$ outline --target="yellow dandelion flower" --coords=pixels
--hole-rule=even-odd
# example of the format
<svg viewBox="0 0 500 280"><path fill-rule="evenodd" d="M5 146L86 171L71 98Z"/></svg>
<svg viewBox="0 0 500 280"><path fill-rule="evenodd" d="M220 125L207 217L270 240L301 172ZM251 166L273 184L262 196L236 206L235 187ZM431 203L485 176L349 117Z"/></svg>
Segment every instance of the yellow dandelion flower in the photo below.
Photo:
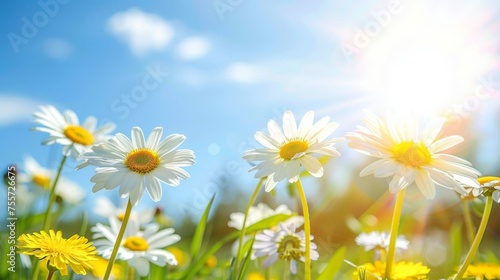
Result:
<svg viewBox="0 0 500 280"><path fill-rule="evenodd" d="M266 279L264 275L262 273L258 272L250 272L247 277L246 279L249 280L264 280ZM269 278L272 280L276 280L276 278L274 277Z"/></svg>
<svg viewBox="0 0 500 280"><path fill-rule="evenodd" d="M263 276L261 273L257 272L252 272L248 274L247 280L265 280L264 274Z"/></svg>
<svg viewBox="0 0 500 280"><path fill-rule="evenodd" d="M174 255L178 263L178 266L181 266L186 263L187 259L186 253L177 247L170 247L167 251Z"/></svg>
<svg viewBox="0 0 500 280"><path fill-rule="evenodd" d="M391 280L415 280L428 279L427 275L431 270L426 266L421 263L405 262L399 262L394 264L392 272ZM373 264L369 263L361 266L366 272L366 279L373 280L377 279L374 274L381 277L385 277L385 268L386 264L376 260ZM358 271L354 271L352 279L358 279Z"/></svg>
<svg viewBox="0 0 500 280"><path fill-rule="evenodd" d="M212 255L213 256L211 256L204 262L204 266L209 269L213 269L217 264L217 259L216 257Z"/></svg>
<svg viewBox="0 0 500 280"><path fill-rule="evenodd" d="M480 280L487 279L500 279L500 266L499 264L487 263L476 263L478 264L470 265L464 275L464 277L476 277L474 278Z"/></svg>
<svg viewBox="0 0 500 280"><path fill-rule="evenodd" d="M93 276L99 279L101 279L104 277L107 266L109 261L99 256L96 260L88 262L92 267L92 268L91 272ZM122 274L123 269L121 265L119 264L115 263L112 269L112 270L111 274L113 279L119 279L123 278L123 272Z"/></svg>
<svg viewBox="0 0 500 280"><path fill-rule="evenodd" d="M97 252L90 242L84 237L79 236L75 234L70 239L63 239L61 230L56 233L52 230L48 233L42 230L40 233L26 234L21 235L17 240L22 244L18 245L21 254L32 255L42 260L48 259L49 265L60 271L63 276L68 274L68 270L67 265L69 265L74 272L78 274L86 275L86 269L92 270L91 261L98 260L96 256Z"/></svg>

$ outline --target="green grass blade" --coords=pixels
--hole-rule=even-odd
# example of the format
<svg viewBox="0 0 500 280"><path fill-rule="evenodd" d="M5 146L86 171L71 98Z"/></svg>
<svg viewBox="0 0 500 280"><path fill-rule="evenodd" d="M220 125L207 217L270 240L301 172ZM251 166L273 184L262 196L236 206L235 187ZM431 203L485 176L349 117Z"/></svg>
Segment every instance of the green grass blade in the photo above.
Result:
<svg viewBox="0 0 500 280"><path fill-rule="evenodd" d="M272 216L262 220L250 226L245 230L248 234L265 229L270 229L273 227L278 225L279 223L284 221L294 216L290 214L278 214L273 216Z"/></svg>
<svg viewBox="0 0 500 280"><path fill-rule="evenodd" d="M337 250L333 256L329 260L327 265L323 271L316 280L328 280L332 279L339 270L344 260L345 255L346 251L346 247L344 246Z"/></svg>
<svg viewBox="0 0 500 280"><path fill-rule="evenodd" d="M203 266L203 264L210 256L214 254L225 244L239 237L240 231L234 231L223 238L217 242L205 252L202 256L198 258L190 264L189 268L187 268L187 272L183 279L192 279ZM273 227L277 225L281 222L287 220L294 215L288 214L277 214L252 225L247 228L246 233L251 234L264 229L268 229Z"/></svg>
<svg viewBox="0 0 500 280"><path fill-rule="evenodd" d="M200 250L202 244L208 218L210 210L212 206L215 196L214 194L209 202L206 207L193 236L191 244L191 258L194 260L198 254Z"/></svg>
<svg viewBox="0 0 500 280"><path fill-rule="evenodd" d="M255 236L254 236L249 240L248 240L244 246L244 252L247 252L247 254L242 264L242 267L238 277L238 280L243 280L249 265L253 251L253 245L255 240Z"/></svg>

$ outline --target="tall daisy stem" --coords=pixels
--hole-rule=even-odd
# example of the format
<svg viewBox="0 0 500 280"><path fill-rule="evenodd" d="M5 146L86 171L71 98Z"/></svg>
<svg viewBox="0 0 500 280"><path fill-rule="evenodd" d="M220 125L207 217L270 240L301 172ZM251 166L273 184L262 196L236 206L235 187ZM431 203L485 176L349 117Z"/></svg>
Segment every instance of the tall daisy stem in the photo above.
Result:
<svg viewBox="0 0 500 280"><path fill-rule="evenodd" d="M56 198L55 191L61 173L64 165L68 157L67 155L64 155L59 166L55 177L50 187L50 191L49 200L47 208L44 219L44 224L43 228L45 231L49 231L51 223L52 213L52 208Z"/></svg>
<svg viewBox="0 0 500 280"><path fill-rule="evenodd" d="M296 183L300 199L301 200L304 219L305 244L305 280L311 280L311 257L310 250L311 246L310 235L311 237L310 228L310 220L308 206L306 197L301 183L300 178Z"/></svg>
<svg viewBox="0 0 500 280"><path fill-rule="evenodd" d="M404 201L405 189L403 189L398 192L397 196L391 224L390 237L390 241L387 255L385 275L386 279L390 280L392 273L392 269L395 257L396 242L399 228L401 215Z"/></svg>
<svg viewBox="0 0 500 280"><path fill-rule="evenodd" d="M124 234L130 215L132 209L132 205L129 198L126 209L118 235L113 248L112 253L105 272L104 279L104 280L108 280L111 274L112 268L114 264L118 251L119 247L120 247Z"/></svg>
<svg viewBox="0 0 500 280"><path fill-rule="evenodd" d="M130 266L129 268L128 275L128 280L133 280L134 278L134 268Z"/></svg>
<svg viewBox="0 0 500 280"><path fill-rule="evenodd" d="M238 243L238 250L236 256L236 261L234 265L233 276L233 277L237 277L237 273L239 269L239 264L242 258L242 250L244 241L244 237L246 233L246 223L248 216L249 211L251 207L254 203L262 186L265 179L265 177L260 179L251 197L245 210L243 221Z"/></svg>
<svg viewBox="0 0 500 280"><path fill-rule="evenodd" d="M287 260L285 263L284 273L283 280L290 280L290 260Z"/></svg>
<svg viewBox="0 0 500 280"><path fill-rule="evenodd" d="M468 267L474 257L479 246L487 226L491 211L493 203L493 199L491 195L487 197L486 204L484 210L482 218L478 230L471 246L464 262L455 276L454 280L462 279L462 278Z"/></svg>

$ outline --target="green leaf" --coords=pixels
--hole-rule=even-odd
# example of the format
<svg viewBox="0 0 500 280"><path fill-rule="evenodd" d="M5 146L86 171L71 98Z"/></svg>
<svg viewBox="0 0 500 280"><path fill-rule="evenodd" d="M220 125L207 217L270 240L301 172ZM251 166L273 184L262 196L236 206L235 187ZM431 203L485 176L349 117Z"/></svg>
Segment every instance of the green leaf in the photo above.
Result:
<svg viewBox="0 0 500 280"><path fill-rule="evenodd" d="M484 259L486 263L499 263L499 260L493 251L489 250L484 254Z"/></svg>
<svg viewBox="0 0 500 280"><path fill-rule="evenodd" d="M208 251L206 252L199 258L194 262L190 264L189 268L186 269L186 273L183 278L184 279L193 279L194 277L197 273L203 266L204 262L212 255L216 253L219 249L223 247L223 245L239 237L239 231L234 231L221 239L210 247Z"/></svg>
<svg viewBox="0 0 500 280"><path fill-rule="evenodd" d="M482 217L484 211L485 205L485 201L481 199L474 199L472 203L472 209L474 214L478 217Z"/></svg>
<svg viewBox="0 0 500 280"><path fill-rule="evenodd" d="M323 271L317 279L318 280L328 280L332 279L339 270L344 260L344 258L346 251L346 247L344 246L337 250L333 256L329 260L327 265Z"/></svg>
<svg viewBox="0 0 500 280"><path fill-rule="evenodd" d="M215 193L214 195L209 202L206 207L193 236L191 244L191 255L192 259L196 258L197 257L200 250L202 244L208 218L210 210L212 206L215 197Z"/></svg>
<svg viewBox="0 0 500 280"><path fill-rule="evenodd" d="M448 269L449 273L453 273L456 267L460 265L462 254L462 223L460 222L456 222L451 226L450 231L450 243L451 251L450 258L451 262Z"/></svg>
<svg viewBox="0 0 500 280"><path fill-rule="evenodd" d="M193 279L197 272L202 268L203 264L209 257L217 252L224 244L233 240L240 236L240 231L234 231L221 239L217 242L211 247L200 257L190 264L189 268L186 270L186 274L182 279ZM292 214L278 214L273 216L272 216L250 226L245 230L249 234L254 233L262 230L271 228L277 225L281 222L286 220L293 216Z"/></svg>
<svg viewBox="0 0 500 280"><path fill-rule="evenodd" d="M88 219L87 214L84 210L82 213L82 220L80 228L80 236L85 236L86 232L87 232L88 224Z"/></svg>
<svg viewBox="0 0 500 280"><path fill-rule="evenodd" d="M243 251L246 252L247 252L247 254L243 262L241 270L239 274L238 280L243 280L243 278L246 274L247 269L251 259L253 246L255 239L255 237L253 237L249 240L248 240L244 246Z"/></svg>
<svg viewBox="0 0 500 280"><path fill-rule="evenodd" d="M250 226L245 231L249 234L258 231L266 229L269 229L290 218L294 216L295 215L289 214L279 214L272 216L262 220Z"/></svg>

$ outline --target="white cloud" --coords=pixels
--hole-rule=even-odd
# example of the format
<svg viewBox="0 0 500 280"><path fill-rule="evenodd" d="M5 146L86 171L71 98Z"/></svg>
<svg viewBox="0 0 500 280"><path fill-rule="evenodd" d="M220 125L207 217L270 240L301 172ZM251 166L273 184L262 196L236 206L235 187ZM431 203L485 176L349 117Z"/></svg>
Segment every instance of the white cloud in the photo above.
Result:
<svg viewBox="0 0 500 280"><path fill-rule="evenodd" d="M211 45L209 41L205 38L201 37L190 37L185 39L178 44L177 48L177 52L180 57L187 60L196 59L204 56L210 51Z"/></svg>
<svg viewBox="0 0 500 280"><path fill-rule="evenodd" d="M57 38L52 38L45 40L43 44L43 50L49 57L62 60L63 59L67 58L71 55L73 50L71 44L67 41L63 39Z"/></svg>
<svg viewBox="0 0 500 280"><path fill-rule="evenodd" d="M244 83L253 83L257 82L261 80L261 70L256 66L247 63L237 62L229 65L226 69L226 74L229 79L235 82Z"/></svg>
<svg viewBox="0 0 500 280"><path fill-rule="evenodd" d="M27 98L13 95L8 95L4 93L0 95L0 104L2 104L2 110L0 110L0 126L4 126L12 124L19 122L30 120L32 118L32 114L38 110L41 102Z"/></svg>
<svg viewBox="0 0 500 280"><path fill-rule="evenodd" d="M134 54L139 56L144 55L150 52L163 50L170 42L174 34L174 30L171 24L158 15L146 13L136 8L132 8L127 11L116 13L108 19L107 25L109 32L125 41L129 46Z"/></svg>

